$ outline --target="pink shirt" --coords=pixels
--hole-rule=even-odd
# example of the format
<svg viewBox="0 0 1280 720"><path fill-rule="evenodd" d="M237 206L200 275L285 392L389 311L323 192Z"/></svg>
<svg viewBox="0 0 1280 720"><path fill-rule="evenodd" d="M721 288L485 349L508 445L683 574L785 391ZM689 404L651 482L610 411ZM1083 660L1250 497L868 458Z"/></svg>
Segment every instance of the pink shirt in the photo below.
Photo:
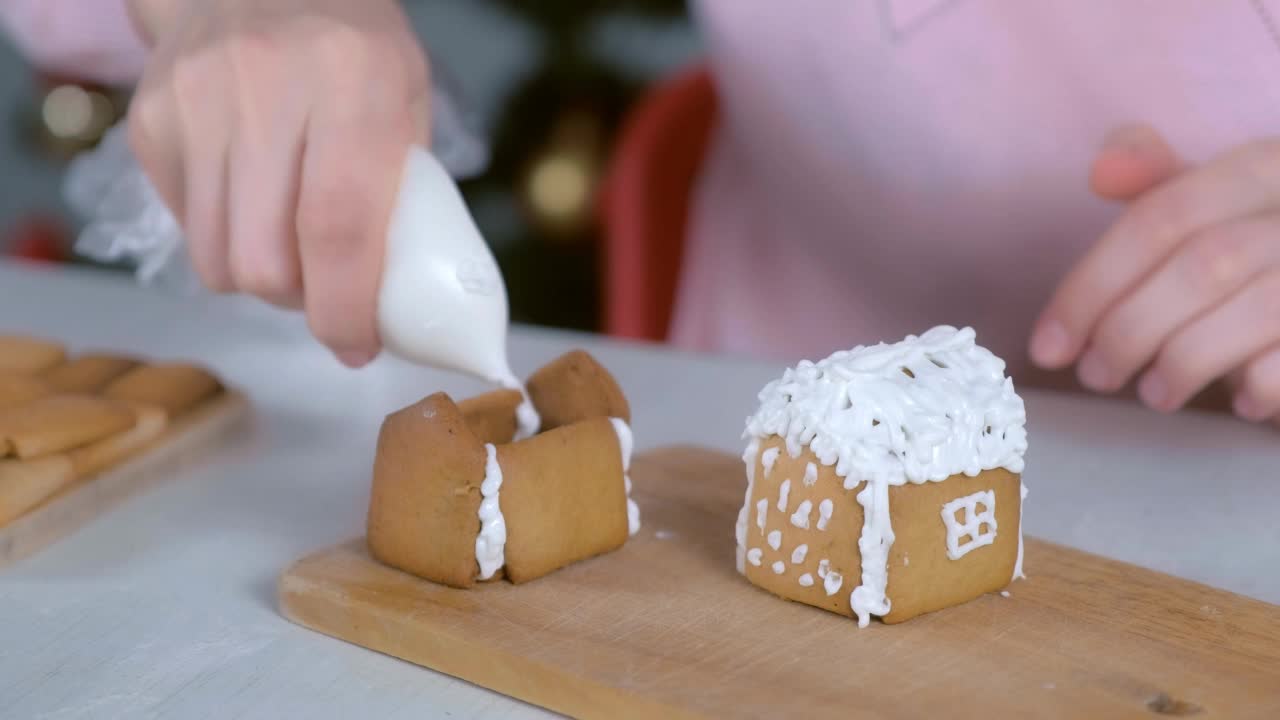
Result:
<svg viewBox="0 0 1280 720"><path fill-rule="evenodd" d="M918 333L936 324L973 325L983 343L1007 359L1013 372L1024 366L1030 326L1059 279L1114 218L1119 208L1091 197L1087 185L1089 165L1108 129L1142 121L1157 127L1185 160L1199 163L1225 149L1280 130L1280 47L1273 20L1280 19L1280 0L788 0L700 0L698 7L725 118L697 191L673 330L674 342L690 348L751 354L786 361L821 358L836 349Z"/></svg>

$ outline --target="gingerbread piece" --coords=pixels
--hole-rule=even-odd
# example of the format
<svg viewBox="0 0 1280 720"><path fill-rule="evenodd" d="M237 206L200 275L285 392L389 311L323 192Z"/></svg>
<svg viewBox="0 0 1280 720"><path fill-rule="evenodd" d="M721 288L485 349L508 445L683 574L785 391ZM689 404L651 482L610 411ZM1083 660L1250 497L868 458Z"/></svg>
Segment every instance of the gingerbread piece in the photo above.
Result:
<svg viewBox="0 0 1280 720"><path fill-rule="evenodd" d="M556 359L530 376L527 383L527 391L542 420L542 430L548 430L592 417L616 417L630 424L630 409L625 395L612 375L589 354L581 350L574 350Z"/></svg>
<svg viewBox="0 0 1280 720"><path fill-rule="evenodd" d="M1025 409L999 359L976 344L973 330L943 327L897 342L839 352L818 363L802 363L760 392L761 407L747 422L747 490L736 528L739 569L749 581L781 596L853 617L864 627L875 616L890 624L955 605L1000 589L1022 575L1021 506L1025 491L1020 479L1026 446Z"/></svg>
<svg viewBox="0 0 1280 720"><path fill-rule="evenodd" d="M501 506L506 526L505 571L514 584L530 581L565 566L621 547L628 538L627 498L623 478L623 458L615 429L608 419L600 417L551 430L522 441L497 447L497 460L502 472Z"/></svg>
<svg viewBox="0 0 1280 720"><path fill-rule="evenodd" d="M517 429L516 411L524 398L518 390L496 390L459 402L458 407L464 416L468 426L482 442L499 444L511 442L515 437Z"/></svg>
<svg viewBox="0 0 1280 720"><path fill-rule="evenodd" d="M159 408L152 406L138 406L131 408L136 416L135 424L131 429L109 436L97 441L69 451L67 455L72 463L76 477L81 478L101 472L144 449L162 436L168 424L166 413Z"/></svg>
<svg viewBox="0 0 1280 720"><path fill-rule="evenodd" d="M21 407L0 411L0 457L15 456L21 459L32 459L76 448L117 433L131 429L136 423L135 413L125 405L98 397L82 395L53 395L39 399Z"/></svg>
<svg viewBox="0 0 1280 720"><path fill-rule="evenodd" d="M481 484L485 476L486 452L483 444L469 428L463 415L447 394L437 393L386 417L378 438L367 526L367 540L371 554L383 563L440 583L461 588L471 587L477 576L476 539L480 529Z"/></svg>
<svg viewBox="0 0 1280 720"><path fill-rule="evenodd" d="M0 372L0 410L18 407L45 396L51 394L51 387L40 377L26 373Z"/></svg>
<svg viewBox="0 0 1280 720"><path fill-rule="evenodd" d="M0 528L28 512L73 483L75 479L74 468L69 458L64 455L55 455L33 460L0 460Z"/></svg>
<svg viewBox="0 0 1280 720"><path fill-rule="evenodd" d="M63 362L66 356L65 348L60 344L35 338L16 336L0 336L0 372L38 373Z"/></svg>
<svg viewBox="0 0 1280 720"><path fill-rule="evenodd" d="M129 371L108 384L103 391L104 397L126 402L156 406L166 411L171 418L180 416L221 391L222 386L216 377L204 369L193 365L173 363L141 366Z"/></svg>
<svg viewBox="0 0 1280 720"><path fill-rule="evenodd" d="M98 393L114 380L141 364L135 359L123 356L104 354L85 354L49 369L42 373L41 377L54 391L62 393Z"/></svg>

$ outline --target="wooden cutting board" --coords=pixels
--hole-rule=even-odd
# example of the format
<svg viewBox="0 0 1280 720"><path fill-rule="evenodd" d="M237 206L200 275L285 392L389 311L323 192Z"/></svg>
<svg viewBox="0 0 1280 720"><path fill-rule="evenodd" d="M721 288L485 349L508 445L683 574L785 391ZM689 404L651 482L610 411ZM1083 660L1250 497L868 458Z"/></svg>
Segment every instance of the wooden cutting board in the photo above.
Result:
<svg viewBox="0 0 1280 720"><path fill-rule="evenodd" d="M608 718L756 717L761 718L1149 718L1163 716L1280 719L1280 607L1029 538L1026 545L1027 580L1015 582L1008 598L995 595L891 627L876 623L862 630L843 617L777 599L747 583L735 572L733 528L744 487L741 460L702 450L678 447L638 456L631 472L646 527L622 549L519 587L500 582L463 591L438 586L373 562L361 539L305 557L283 574L278 591L283 614L301 625L572 716Z"/></svg>
<svg viewBox="0 0 1280 720"><path fill-rule="evenodd" d="M183 467L222 442L249 414L249 403L242 394L229 390L184 415L151 445L122 463L96 475L79 480L11 522L0 527L0 567L18 561L70 534L126 499L180 472ZM7 489L0 482L0 495Z"/></svg>

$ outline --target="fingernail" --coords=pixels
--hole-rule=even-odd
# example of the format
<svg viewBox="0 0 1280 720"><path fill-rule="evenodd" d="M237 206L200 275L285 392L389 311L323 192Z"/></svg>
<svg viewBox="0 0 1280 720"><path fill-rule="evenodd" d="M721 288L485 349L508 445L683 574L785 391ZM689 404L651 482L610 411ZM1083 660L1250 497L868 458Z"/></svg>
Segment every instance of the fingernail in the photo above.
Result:
<svg viewBox="0 0 1280 720"><path fill-rule="evenodd" d="M1233 409L1236 415L1244 419L1252 421L1260 421L1264 419L1263 411L1259 405L1250 397L1246 394L1242 393L1236 396L1233 402Z"/></svg>
<svg viewBox="0 0 1280 720"><path fill-rule="evenodd" d="M1070 360L1067 356L1069 352L1069 337L1064 326L1058 321L1050 320L1044 322L1034 331L1031 344L1031 354L1034 361L1038 364L1044 366L1060 366L1065 364Z"/></svg>
<svg viewBox="0 0 1280 720"><path fill-rule="evenodd" d="M1173 408L1168 407L1169 397L1169 389L1167 384L1159 374L1153 371L1143 376L1138 385L1138 393L1143 402L1151 408L1165 413Z"/></svg>
<svg viewBox="0 0 1280 720"><path fill-rule="evenodd" d="M1086 388L1100 392L1113 390L1113 374L1105 362L1097 352L1092 350L1085 353L1077 368L1077 375L1080 381Z"/></svg>
<svg viewBox="0 0 1280 720"><path fill-rule="evenodd" d="M335 353L340 362L346 366L355 369L360 368L368 364L374 357L374 353L363 350L352 350L350 351L340 351Z"/></svg>

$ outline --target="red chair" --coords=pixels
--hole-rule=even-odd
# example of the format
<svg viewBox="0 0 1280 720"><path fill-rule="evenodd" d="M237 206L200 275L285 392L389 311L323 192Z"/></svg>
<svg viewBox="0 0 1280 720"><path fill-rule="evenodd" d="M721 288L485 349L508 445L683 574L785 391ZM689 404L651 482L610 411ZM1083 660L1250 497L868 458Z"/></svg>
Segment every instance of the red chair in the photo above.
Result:
<svg viewBox="0 0 1280 720"><path fill-rule="evenodd" d="M710 75L704 67L697 66L661 83L640 101L625 120L602 186L600 209L603 227L603 281L604 331L611 336L660 342L667 338L674 305L691 195L716 119L716 100Z"/></svg>

